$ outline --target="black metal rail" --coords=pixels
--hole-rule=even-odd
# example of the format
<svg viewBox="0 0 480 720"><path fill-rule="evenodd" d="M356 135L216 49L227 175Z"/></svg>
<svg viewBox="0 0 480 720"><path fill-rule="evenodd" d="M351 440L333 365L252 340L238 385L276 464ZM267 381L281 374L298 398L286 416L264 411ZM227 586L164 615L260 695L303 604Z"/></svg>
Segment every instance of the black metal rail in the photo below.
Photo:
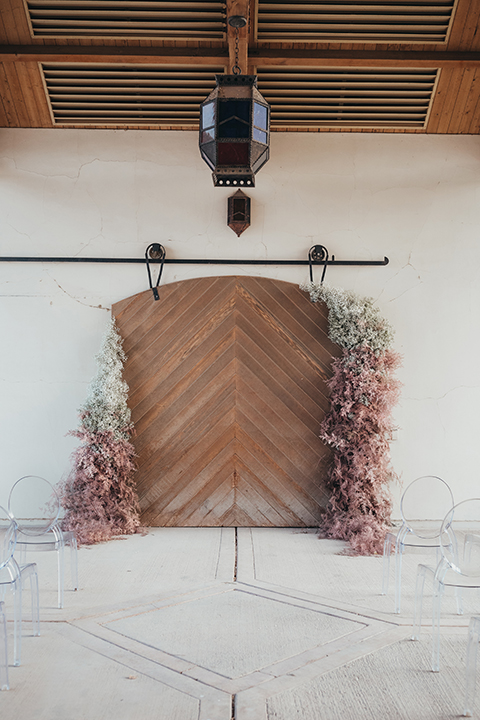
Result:
<svg viewBox="0 0 480 720"><path fill-rule="evenodd" d="M307 260L309 259L299 260L240 259L202 259L166 258L162 261L166 264L189 265L244 265L307 266L311 264L315 266L322 266L326 264L330 266L386 266L390 260L386 257L382 260L336 260L334 256L327 261ZM101 263L124 264L145 264L145 258L96 258L74 257L26 257L4 256L0 258L0 262L25 263ZM150 262L156 262L152 258Z"/></svg>

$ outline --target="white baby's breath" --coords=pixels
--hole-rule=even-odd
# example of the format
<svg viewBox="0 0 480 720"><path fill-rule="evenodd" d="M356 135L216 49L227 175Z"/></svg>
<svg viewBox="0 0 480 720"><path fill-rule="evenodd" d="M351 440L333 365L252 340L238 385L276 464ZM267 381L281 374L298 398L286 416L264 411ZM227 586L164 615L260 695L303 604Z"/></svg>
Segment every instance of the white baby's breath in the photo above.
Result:
<svg viewBox="0 0 480 720"><path fill-rule="evenodd" d="M345 348L354 348L362 346L366 346L377 352L383 352L391 346L393 339L393 330L389 322L381 316L379 308L375 306L373 298L359 296L353 292L311 282L301 284L300 288L310 294L310 299L314 302L324 301L327 306L329 313L329 336L332 341Z"/></svg>
<svg viewBox="0 0 480 720"><path fill-rule="evenodd" d="M131 414L127 404L128 392L128 384L122 379L123 367L126 357L122 346L123 341L116 328L115 321L112 317L109 321L100 351L96 357L97 363L97 374L91 384L89 396L80 411L82 415L82 425L91 432L113 430L116 438L127 438L129 434L124 432L131 422Z"/></svg>

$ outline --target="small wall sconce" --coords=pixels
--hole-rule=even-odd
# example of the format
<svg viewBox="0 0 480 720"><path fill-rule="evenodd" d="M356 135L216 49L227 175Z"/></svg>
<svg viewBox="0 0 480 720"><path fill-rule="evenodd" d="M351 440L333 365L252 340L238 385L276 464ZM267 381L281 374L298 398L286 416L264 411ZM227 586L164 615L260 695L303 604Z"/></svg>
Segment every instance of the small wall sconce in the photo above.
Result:
<svg viewBox="0 0 480 720"><path fill-rule="evenodd" d="M239 237L250 225L250 210L251 200L243 191L239 189L233 195L228 198L228 225Z"/></svg>

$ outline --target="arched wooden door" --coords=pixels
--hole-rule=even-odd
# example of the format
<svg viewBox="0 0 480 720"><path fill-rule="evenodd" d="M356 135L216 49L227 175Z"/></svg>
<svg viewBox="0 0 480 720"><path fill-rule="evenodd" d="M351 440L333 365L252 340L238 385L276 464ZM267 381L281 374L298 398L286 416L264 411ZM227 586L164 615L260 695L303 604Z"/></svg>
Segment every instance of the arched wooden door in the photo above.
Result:
<svg viewBox="0 0 480 720"><path fill-rule="evenodd" d="M338 347L327 338L327 309L321 304L314 304L295 284L258 277L220 277L192 279L160 287L158 302L149 290L114 304L113 310L128 358L124 376L130 388L129 401L136 430L134 442L138 455L137 483L143 524L151 526L316 526L327 499L322 480L329 451L318 438L320 422L328 408L328 380L332 355L338 354Z"/></svg>

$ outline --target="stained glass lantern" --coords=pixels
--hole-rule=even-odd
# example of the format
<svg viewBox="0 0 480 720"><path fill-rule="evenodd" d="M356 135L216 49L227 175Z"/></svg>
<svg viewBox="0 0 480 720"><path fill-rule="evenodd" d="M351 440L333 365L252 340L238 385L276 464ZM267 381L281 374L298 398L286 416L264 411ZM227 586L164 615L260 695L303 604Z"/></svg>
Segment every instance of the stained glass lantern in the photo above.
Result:
<svg viewBox="0 0 480 720"><path fill-rule="evenodd" d="M200 111L200 128L199 143L201 155L211 170L215 187L234 186L254 187L255 183L255 173L269 160L269 139L270 107L257 88L257 77L253 75L231 74L233 75L216 75L216 87L202 104Z"/></svg>

